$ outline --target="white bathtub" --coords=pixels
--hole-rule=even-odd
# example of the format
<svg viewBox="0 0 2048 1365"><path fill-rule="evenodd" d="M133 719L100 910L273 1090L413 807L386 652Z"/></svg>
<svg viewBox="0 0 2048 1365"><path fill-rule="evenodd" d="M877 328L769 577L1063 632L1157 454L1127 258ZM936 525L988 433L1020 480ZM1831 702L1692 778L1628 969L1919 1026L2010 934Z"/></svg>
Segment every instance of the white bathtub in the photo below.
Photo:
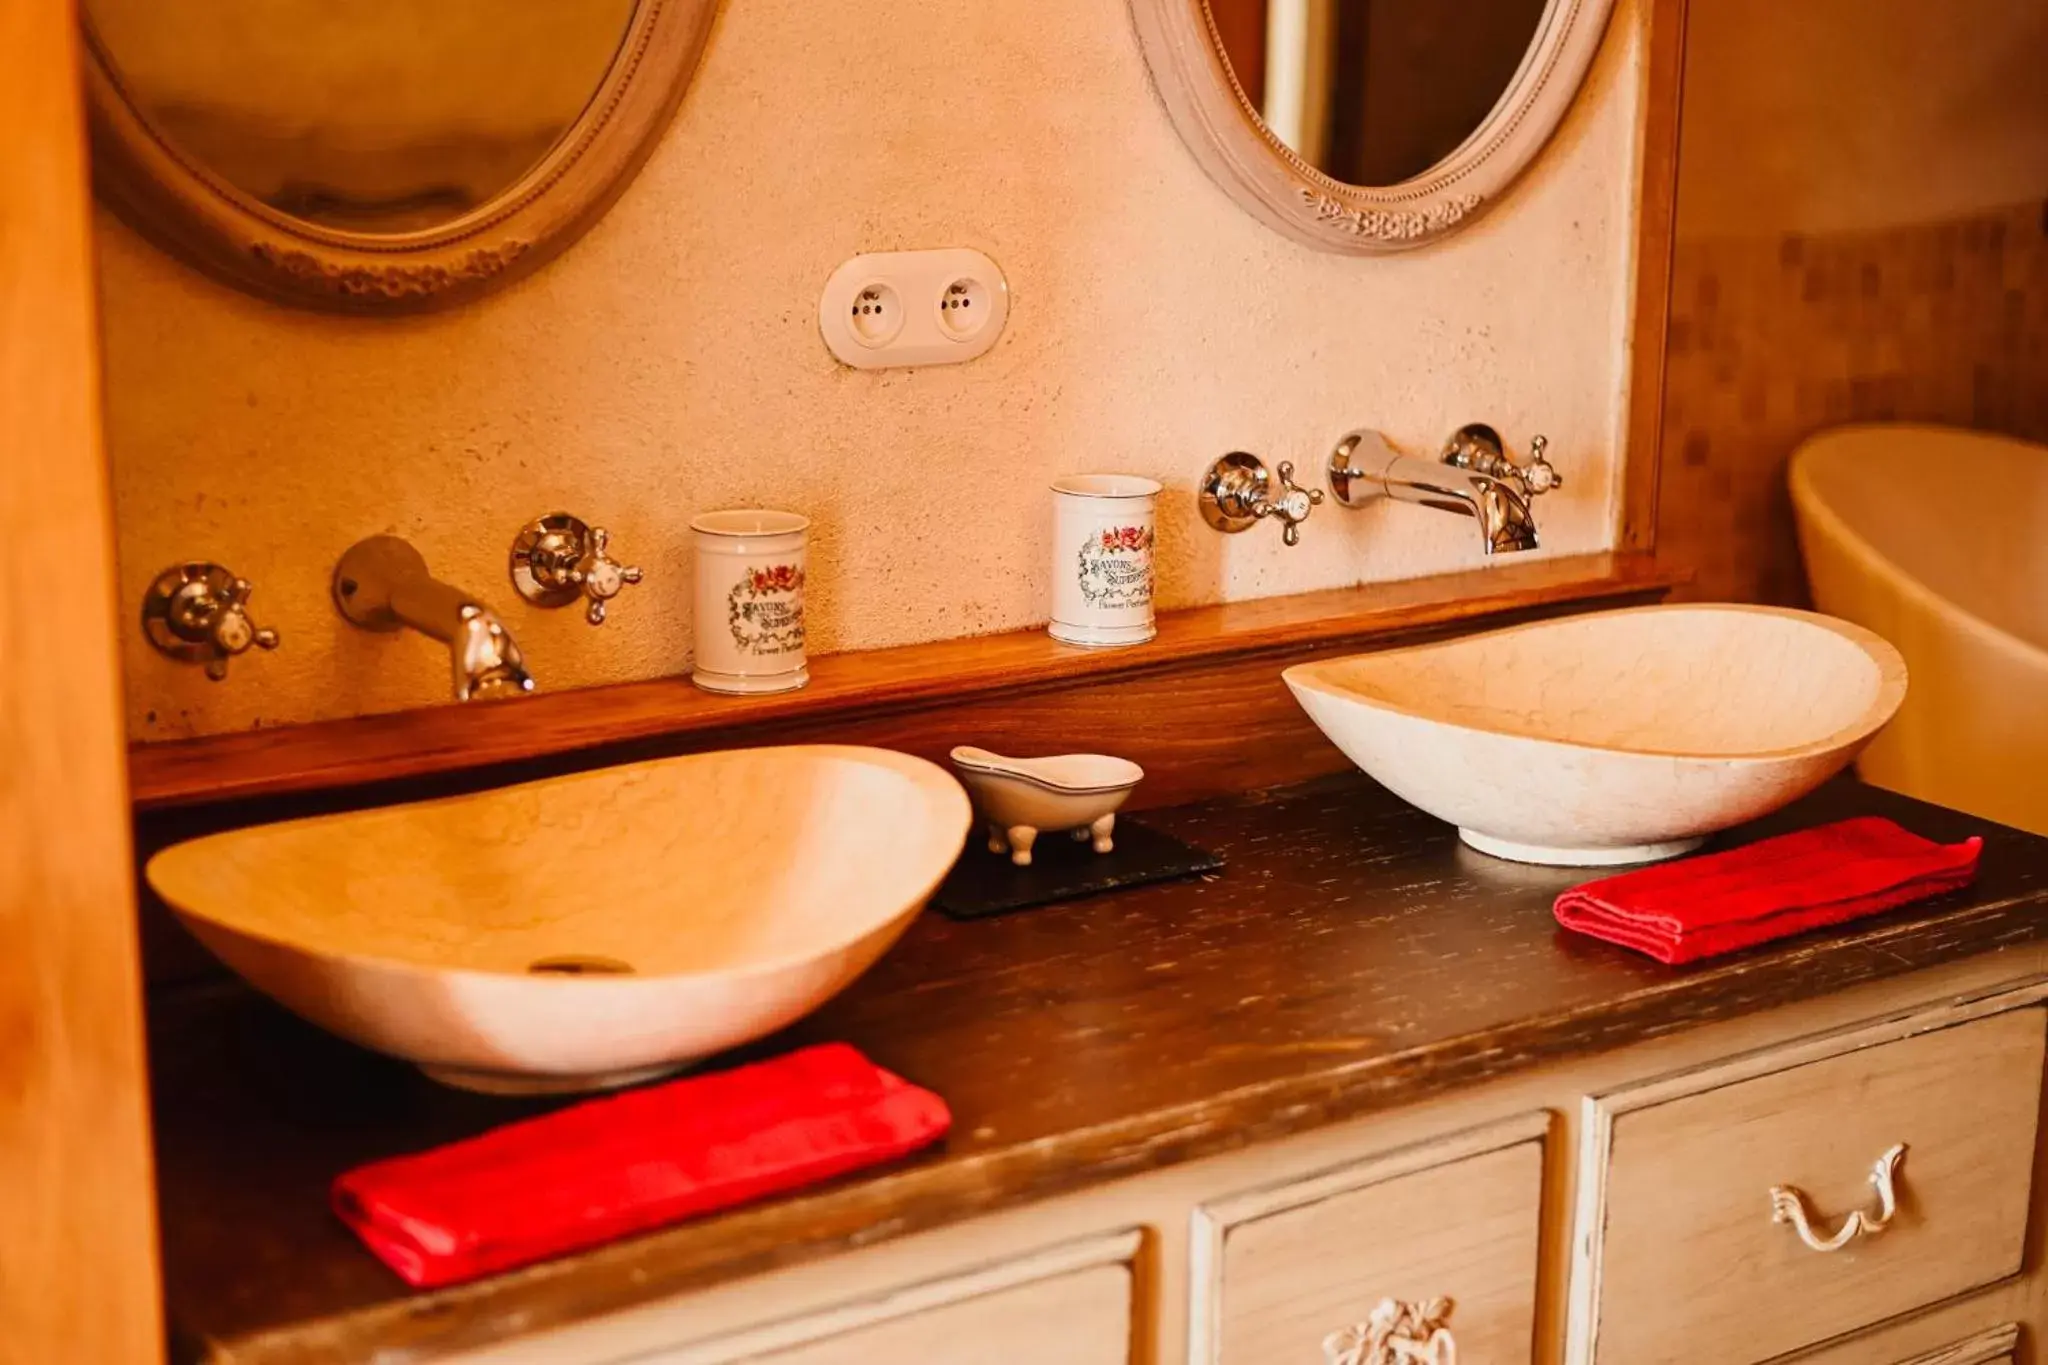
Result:
<svg viewBox="0 0 2048 1365"><path fill-rule="evenodd" d="M1902 651L1910 672L1908 694L1895 720L1863 754L1858 770L1876 784L2048 835L2048 446L1940 427L1886 425L1843 428L1810 439L1792 457L1790 479L1799 535L1816 607L1876 631Z"/></svg>

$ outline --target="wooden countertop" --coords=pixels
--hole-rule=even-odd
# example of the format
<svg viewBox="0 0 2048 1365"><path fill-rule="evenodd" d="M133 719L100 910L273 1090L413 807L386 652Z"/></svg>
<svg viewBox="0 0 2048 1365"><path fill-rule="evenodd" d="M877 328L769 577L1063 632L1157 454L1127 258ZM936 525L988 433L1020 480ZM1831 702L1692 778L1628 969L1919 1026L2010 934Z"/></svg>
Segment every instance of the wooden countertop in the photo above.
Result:
<svg viewBox="0 0 2048 1365"><path fill-rule="evenodd" d="M1214 879L1153 886L973 924L923 915L899 946L845 995L762 1050L837 1037L950 1101L957 1125L942 1147L888 1168L452 1290L414 1295L355 1242L324 1205L328 1180L352 1164L465 1136L546 1106L459 1094L319 1033L236 986L160 1001L151 1026L167 1308L184 1356L239 1362L417 1361L846 1248L886 1216L893 1236L1381 1109L1560 1058L1587 1054L2048 935L2048 841L1842 781L1745 833L1744 837L1875 811L1939 840L1986 834L1982 876L1971 889L1857 924L1679 970L1556 929L1549 902L1586 872L1504 864L1462 848L1450 830L1357 776L1150 813L1145 819L1225 854L1230 866Z"/></svg>

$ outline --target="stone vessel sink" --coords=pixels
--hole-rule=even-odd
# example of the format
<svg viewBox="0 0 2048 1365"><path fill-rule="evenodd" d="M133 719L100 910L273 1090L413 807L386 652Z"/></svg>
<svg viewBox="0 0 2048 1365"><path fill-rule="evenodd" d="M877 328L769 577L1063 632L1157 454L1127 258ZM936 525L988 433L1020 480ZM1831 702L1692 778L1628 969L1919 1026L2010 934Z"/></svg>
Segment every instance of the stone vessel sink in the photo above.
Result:
<svg viewBox="0 0 2048 1365"><path fill-rule="evenodd" d="M1318 727L1364 771L1410 803L1456 826L1465 843L1495 856L1537 864L1594 865L1648 861L1688 852L1711 834L1788 804L1842 769L1898 709L1906 689L1906 667L1895 648L1865 629L1830 617L1776 608L1713 604L1641 607L1536 623L1444 642L1298 665L1283 673L1287 684Z"/></svg>
<svg viewBox="0 0 2048 1365"><path fill-rule="evenodd" d="M251 983L311 1022L365 1046L413 1061L436 1080L498 1092L575 1091L633 1082L772 1032L816 1008L867 969L909 925L963 847L971 809L953 777L925 760L874 748L804 746L727 751L640 763L444 799L242 829L170 847L149 861L147 880L210 950Z"/></svg>

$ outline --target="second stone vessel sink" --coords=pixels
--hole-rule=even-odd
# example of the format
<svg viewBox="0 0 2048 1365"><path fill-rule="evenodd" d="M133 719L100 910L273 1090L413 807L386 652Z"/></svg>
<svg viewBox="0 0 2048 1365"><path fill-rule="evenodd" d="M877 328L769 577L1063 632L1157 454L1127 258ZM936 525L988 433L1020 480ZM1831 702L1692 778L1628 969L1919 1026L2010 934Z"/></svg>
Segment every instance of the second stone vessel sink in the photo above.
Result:
<svg viewBox="0 0 2048 1365"><path fill-rule="evenodd" d="M868 968L907 927L962 849L971 814L965 793L949 774L925 760L875 748L807 746L726 751L617 767L457 797L236 830L165 849L147 866L147 880L207 947L248 981L308 1020L359 1044L407 1059L449 1084L496 1092L576 1091L630 1083L767 1034L813 1010Z"/></svg>
<svg viewBox="0 0 2048 1365"><path fill-rule="evenodd" d="M1403 799L1457 826L1464 842L1494 856L1534 863L1593 865L1649 861L1690 851L1712 833L1763 815L1805 794L1842 769L1900 706L1907 674L1899 653L1877 635L1849 623L1807 612L1737 605L1671 605L1613 611L1526 625L1445 642L1299 665L1282 676L1317 726L1361 768Z"/></svg>

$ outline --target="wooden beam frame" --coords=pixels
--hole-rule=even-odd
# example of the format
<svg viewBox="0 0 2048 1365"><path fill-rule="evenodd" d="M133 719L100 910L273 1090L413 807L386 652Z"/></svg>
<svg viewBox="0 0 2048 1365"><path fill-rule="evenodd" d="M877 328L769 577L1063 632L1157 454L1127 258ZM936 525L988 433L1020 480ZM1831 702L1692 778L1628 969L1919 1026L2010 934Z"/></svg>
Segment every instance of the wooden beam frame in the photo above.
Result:
<svg viewBox="0 0 2048 1365"><path fill-rule="evenodd" d="M1652 551L1656 542L1666 352L1678 188L1678 164L1688 0L1644 0L1651 7L1643 78L1645 111L1640 166L1635 282L1629 353L1629 403L1617 548L1626 551Z"/></svg>
<svg viewBox="0 0 2048 1365"><path fill-rule="evenodd" d="M90 217L74 6L54 0L0 0L0 523L0 786L0 1250L0 1363L158 1361L163 1346L116 634L114 554L107 469L101 453Z"/></svg>

